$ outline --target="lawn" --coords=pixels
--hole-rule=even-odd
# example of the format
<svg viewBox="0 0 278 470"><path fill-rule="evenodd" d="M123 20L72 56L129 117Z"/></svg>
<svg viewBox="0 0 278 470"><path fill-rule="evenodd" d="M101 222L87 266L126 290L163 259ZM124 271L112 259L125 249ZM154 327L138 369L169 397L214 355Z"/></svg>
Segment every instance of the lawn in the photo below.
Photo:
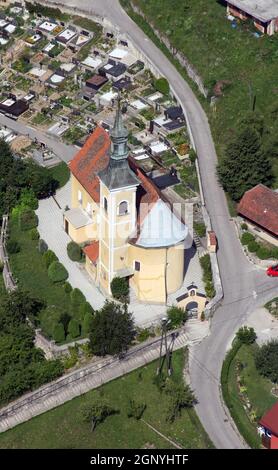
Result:
<svg viewBox="0 0 278 470"><path fill-rule="evenodd" d="M172 448L169 442L150 429L142 420L138 421L127 417L126 412L130 398L143 400L147 404L143 419L157 429L163 434L185 448L211 448L212 446L193 409L183 411L181 416L172 424L166 423L167 397L152 383L156 373L157 361L135 371L71 401L59 407L18 426L0 435L0 448L89 448L93 449L118 448ZM108 418L91 433L89 424L83 422L80 411L81 405L96 396L102 396L110 401L113 406L120 412ZM178 381L182 380L184 361L184 351L181 350L173 354L174 380Z"/></svg>
<svg viewBox="0 0 278 470"><path fill-rule="evenodd" d="M51 175L54 179L58 181L59 185L59 188L63 187L68 181L70 177L70 172L68 166L65 162L61 162L60 164L48 170Z"/></svg>
<svg viewBox="0 0 278 470"><path fill-rule="evenodd" d="M182 2L178 0L133 0L133 3L140 7L150 22L154 23L155 27L165 34L175 48L185 55L201 76L209 92L209 99L198 96L208 115L219 158L222 158L224 148L234 135L238 127L238 121L251 112L255 103L256 114L264 116L265 124L269 131L264 138L266 145L270 138L275 138L278 133L277 106L278 40L278 34L271 37L266 35L258 39L254 35L254 27L239 21L236 29L232 29L231 22L226 19L226 8L216 0L203 0ZM154 35L152 25L128 9L129 0L121 0L122 5L127 8L129 13L144 31L162 48L166 55L171 56ZM209 101L216 83L223 80L228 81L229 85L218 98L215 107L209 107ZM278 164L274 154L273 165L276 176L274 186L278 184ZM178 65L178 70L189 80L184 69ZM197 90L196 85L191 82L193 89Z"/></svg>
<svg viewBox="0 0 278 470"><path fill-rule="evenodd" d="M253 345L242 345L233 359L230 365L228 376L228 385L227 389L229 404L229 408L234 419L240 431L251 447L259 448L261 441L256 429L257 422L261 417L277 400L270 392L273 385L268 379L262 377L258 372L255 366L254 357L254 353L257 347L254 343ZM243 401L239 394L239 389L237 381L237 377L238 373L240 374L241 382L244 387L248 398L252 407L249 414L255 413L253 423L243 407ZM242 364L242 369L238 372L238 363Z"/></svg>

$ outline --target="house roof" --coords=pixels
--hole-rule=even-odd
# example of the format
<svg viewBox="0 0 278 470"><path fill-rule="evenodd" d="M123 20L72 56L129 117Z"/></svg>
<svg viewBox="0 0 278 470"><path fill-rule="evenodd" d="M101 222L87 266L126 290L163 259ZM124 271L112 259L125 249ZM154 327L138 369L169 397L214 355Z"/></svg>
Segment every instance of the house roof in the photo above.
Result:
<svg viewBox="0 0 278 470"><path fill-rule="evenodd" d="M278 17L278 5L277 0L227 0L227 3L236 7L240 9L254 17L259 19L263 21L268 21L274 18Z"/></svg>
<svg viewBox="0 0 278 470"><path fill-rule="evenodd" d="M99 202L100 198L99 180L97 173L107 167L109 162L110 138L107 132L102 127L97 127L74 158L69 164L70 170L84 188L96 202Z"/></svg>
<svg viewBox="0 0 278 470"><path fill-rule="evenodd" d="M83 249L83 251L88 258L93 262L96 262L99 256L99 243L98 241L94 241L89 245L85 246Z"/></svg>
<svg viewBox="0 0 278 470"><path fill-rule="evenodd" d="M277 436L278 436L278 401L277 401L270 410L268 410L258 423L270 431Z"/></svg>
<svg viewBox="0 0 278 470"><path fill-rule="evenodd" d="M278 236L278 193L261 184L259 184L245 193L237 207L238 213L258 225L277 236Z"/></svg>
<svg viewBox="0 0 278 470"><path fill-rule="evenodd" d="M86 81L86 84L91 84L99 87L100 86L104 84L108 81L107 77L100 75L95 75Z"/></svg>

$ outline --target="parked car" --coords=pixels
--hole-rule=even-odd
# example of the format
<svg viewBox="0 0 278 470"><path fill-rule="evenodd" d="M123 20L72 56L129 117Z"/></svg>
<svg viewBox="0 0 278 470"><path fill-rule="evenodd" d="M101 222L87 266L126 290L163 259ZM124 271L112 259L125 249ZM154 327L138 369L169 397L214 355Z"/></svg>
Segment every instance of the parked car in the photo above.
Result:
<svg viewBox="0 0 278 470"><path fill-rule="evenodd" d="M267 269L267 275L273 277L278 277L278 264L273 266L272 266Z"/></svg>

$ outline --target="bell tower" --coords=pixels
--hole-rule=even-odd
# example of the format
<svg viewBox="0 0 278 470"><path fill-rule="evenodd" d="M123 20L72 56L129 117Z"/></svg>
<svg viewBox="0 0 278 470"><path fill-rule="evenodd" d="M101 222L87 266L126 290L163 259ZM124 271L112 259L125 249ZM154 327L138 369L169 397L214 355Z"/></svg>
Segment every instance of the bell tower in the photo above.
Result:
<svg viewBox="0 0 278 470"><path fill-rule="evenodd" d="M127 277L132 274L132 267L128 265L128 246L127 239L135 229L137 216L136 211L136 192L139 181L129 166L128 159L128 132L123 122L120 98L118 98L116 115L114 125L110 135L111 139L111 150L109 163L107 167L98 174L100 181L100 202L99 265L99 282L102 289L110 294L111 293L110 286L111 282L114 277Z"/></svg>

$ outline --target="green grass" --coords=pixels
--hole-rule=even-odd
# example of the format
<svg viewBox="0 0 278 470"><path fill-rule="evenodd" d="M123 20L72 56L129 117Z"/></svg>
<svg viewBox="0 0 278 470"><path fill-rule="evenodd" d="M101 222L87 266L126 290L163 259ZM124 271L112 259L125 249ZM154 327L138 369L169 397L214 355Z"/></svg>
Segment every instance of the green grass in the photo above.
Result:
<svg viewBox="0 0 278 470"><path fill-rule="evenodd" d="M37 113L33 118L31 122L36 125L42 125L42 124L46 125L51 123L51 119L47 117L44 113Z"/></svg>
<svg viewBox="0 0 278 470"><path fill-rule="evenodd" d="M0 435L0 448L89 448L93 449L118 448L172 448L169 442L155 433L145 423L127 417L126 411L130 397L139 400L145 401L147 406L143 419L184 448L211 448L212 444L203 429L193 409L183 411L181 416L172 424L167 423L165 419L167 407L167 397L159 392L157 387L152 382L156 374L157 362L152 363L121 378L106 384L98 390L94 390L63 405L16 427ZM108 418L91 433L89 424L82 421L80 410L81 404L88 402L92 397L101 396L109 400L114 407L119 409L119 413ZM184 362L184 351L180 350L173 354L174 380L181 381Z"/></svg>
<svg viewBox="0 0 278 470"><path fill-rule="evenodd" d="M54 179L58 181L59 185L59 187L63 187L68 181L70 177L70 172L68 166L65 162L61 162L60 164L48 170L51 175Z"/></svg>
<svg viewBox="0 0 278 470"><path fill-rule="evenodd" d="M260 418L277 400L270 392L273 385L269 380L262 377L258 372L255 366L254 357L254 353L257 345L241 345L231 362L227 372L227 384L225 390L226 396L223 392L226 403L230 410L232 416L240 432L251 447L256 448L260 448L261 441L256 429L257 422ZM243 406L243 402L240 398L237 382L237 371L236 366L239 360L244 367L240 374L241 380L246 388L246 393L257 416L257 420L252 423Z"/></svg>
<svg viewBox="0 0 278 470"><path fill-rule="evenodd" d="M37 249L38 241L36 240L31 240L30 233L27 231L21 231L18 226L18 223L16 218L11 217L9 221L9 227L11 238L17 240L20 245L21 249L19 253L13 254L10 255L10 264L14 277L18 279L18 285L27 290L34 296L44 300L49 305L55 305L64 309L69 303L69 295L65 293L62 285L52 283L49 279L47 274L47 270L42 260L42 256Z"/></svg>
<svg viewBox="0 0 278 470"><path fill-rule="evenodd" d="M176 49L184 53L203 79L205 85L211 95L216 81L227 80L232 83L217 101L215 110L209 106L209 101L204 99L197 91L199 98L208 115L219 158L221 159L226 145L236 133L238 127L237 123L252 109L254 99L256 95L256 113L264 115L266 127L270 130L264 136L265 143L278 134L278 120L274 118L277 113L277 97L278 49L278 34L271 37L266 35L258 39L253 36L254 29L239 21L237 29L233 29L230 22L226 18L226 8L215 0L208 1L204 0L182 2L178 0L134 0L147 17L147 22L129 9L129 0L121 0L122 5L127 9L129 14L173 62L195 91L197 87L188 78L185 71L175 60L155 35L148 19L155 24L155 27L165 34ZM278 163L274 156L272 165L278 182Z"/></svg>

